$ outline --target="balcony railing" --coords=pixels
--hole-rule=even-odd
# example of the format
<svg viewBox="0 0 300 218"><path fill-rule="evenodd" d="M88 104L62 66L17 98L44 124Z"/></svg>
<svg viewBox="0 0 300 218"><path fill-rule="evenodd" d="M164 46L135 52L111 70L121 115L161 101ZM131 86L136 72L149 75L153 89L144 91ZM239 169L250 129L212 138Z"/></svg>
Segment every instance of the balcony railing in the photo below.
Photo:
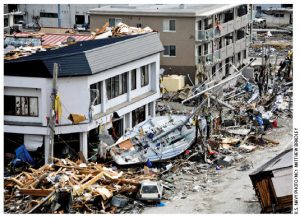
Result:
<svg viewBox="0 0 300 218"><path fill-rule="evenodd" d="M227 45L226 50L226 57L229 57L233 55L233 43L229 45Z"/></svg>
<svg viewBox="0 0 300 218"><path fill-rule="evenodd" d="M240 29L242 27L246 26L251 18L251 14L246 14L245 16L239 17L234 20L229 21L225 23L220 24L220 29L217 27L212 28L207 30L198 30L197 32L198 35L197 40L202 41L207 41L211 40L215 37L220 37L232 32L236 29Z"/></svg>
<svg viewBox="0 0 300 218"><path fill-rule="evenodd" d="M235 20L235 29L240 29L241 28L241 24L242 18L241 17L237 17Z"/></svg>
<svg viewBox="0 0 300 218"><path fill-rule="evenodd" d="M214 30L212 27L211 29L205 30L198 30L198 40L204 41L208 40L212 40L214 36Z"/></svg>

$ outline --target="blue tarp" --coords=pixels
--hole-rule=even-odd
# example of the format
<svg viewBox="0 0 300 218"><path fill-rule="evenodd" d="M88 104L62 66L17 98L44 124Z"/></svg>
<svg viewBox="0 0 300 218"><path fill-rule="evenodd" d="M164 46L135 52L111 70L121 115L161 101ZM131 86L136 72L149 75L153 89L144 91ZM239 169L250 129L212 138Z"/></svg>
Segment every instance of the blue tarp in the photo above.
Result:
<svg viewBox="0 0 300 218"><path fill-rule="evenodd" d="M32 158L26 148L25 145L22 145L15 150L16 156L16 157L13 161L13 165L16 166L20 160L23 162L25 162L33 166L35 165L35 164Z"/></svg>

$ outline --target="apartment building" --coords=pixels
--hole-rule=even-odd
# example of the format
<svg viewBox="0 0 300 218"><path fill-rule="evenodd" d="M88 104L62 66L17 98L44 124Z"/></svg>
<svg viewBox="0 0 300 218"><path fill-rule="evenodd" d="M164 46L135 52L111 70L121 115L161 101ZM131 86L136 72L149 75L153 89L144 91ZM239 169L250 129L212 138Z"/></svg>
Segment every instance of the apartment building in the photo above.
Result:
<svg viewBox="0 0 300 218"><path fill-rule="evenodd" d="M121 22L131 26L142 27L148 26L159 32L160 38L164 46L164 51L161 55L161 67L165 69L165 74L174 74L189 75L193 83L197 80L199 73L199 64L204 67L206 73L206 77L212 77L217 71L218 77L226 75L233 71L232 64L238 67L243 64L248 55L247 49L251 38L252 5L207 4L153 5L109 5L89 10L90 18L91 30L102 27L108 21L111 27ZM190 80L186 79L187 83Z"/></svg>
<svg viewBox="0 0 300 218"><path fill-rule="evenodd" d="M12 146L11 142L21 137L21 142L30 147L34 145L40 146L49 144L49 134L48 119L50 111L52 85L53 63L59 63L59 70L57 84L60 101L62 105L62 112L55 128L55 134L63 138L72 134L80 140L80 149L86 158L88 157L88 138L90 131L113 128L120 137L127 128L131 128L151 116L155 116L155 101L161 96L159 86L160 64L160 52L164 50L156 32L147 34L78 42L73 45L54 50L36 53L29 56L7 61L4 64L4 138L10 140L10 146L5 145L5 150ZM78 114L87 118L81 122L74 124L69 118L70 114ZM45 157L49 156L45 147Z"/></svg>

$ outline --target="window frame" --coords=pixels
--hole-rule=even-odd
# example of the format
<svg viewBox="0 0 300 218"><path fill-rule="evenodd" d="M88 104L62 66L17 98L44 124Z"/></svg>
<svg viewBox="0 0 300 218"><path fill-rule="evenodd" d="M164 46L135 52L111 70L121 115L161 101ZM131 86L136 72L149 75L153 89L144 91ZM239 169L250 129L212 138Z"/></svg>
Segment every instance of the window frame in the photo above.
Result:
<svg viewBox="0 0 300 218"><path fill-rule="evenodd" d="M176 57L176 46L177 45L164 45L164 49L163 56L166 57ZM175 49L174 48L175 52L175 55L171 55L171 46L173 46ZM167 46L168 50L167 49L168 53L169 54L165 54L166 48Z"/></svg>
<svg viewBox="0 0 300 218"><path fill-rule="evenodd" d="M163 32L176 32L176 19L163 19ZM174 30L171 30L170 27L171 27L170 22L173 21L174 21Z"/></svg>
<svg viewBox="0 0 300 218"><path fill-rule="evenodd" d="M109 27L115 27L116 26L120 23L122 23L122 18L109 18L108 22L109 22ZM115 25L111 26L111 22L110 21L113 20L114 24Z"/></svg>
<svg viewBox="0 0 300 218"><path fill-rule="evenodd" d="M131 91L137 89L137 71L138 70L134 69L130 71L131 75ZM133 76L134 74L134 78ZM133 85L134 83L134 87Z"/></svg>
<svg viewBox="0 0 300 218"><path fill-rule="evenodd" d="M145 87L145 86L149 85L149 65L145 65L140 68L141 70L141 87ZM144 68L145 70L145 71L143 70Z"/></svg>
<svg viewBox="0 0 300 218"><path fill-rule="evenodd" d="M4 95L4 104L5 102L5 97L13 97L14 99L15 104L14 105L14 114L6 114L5 108L5 104L4 107L4 115L6 116L10 116L27 117L39 117L39 101L38 97L34 96L22 96L8 95ZM30 100L31 99L36 99L36 110L37 114L35 115L31 115ZM27 99L27 114L22 114L22 105L24 106L23 102L22 104L22 99L25 99L23 98ZM21 109L20 114L17 114L17 106L16 101L18 97L20 100L20 107Z"/></svg>

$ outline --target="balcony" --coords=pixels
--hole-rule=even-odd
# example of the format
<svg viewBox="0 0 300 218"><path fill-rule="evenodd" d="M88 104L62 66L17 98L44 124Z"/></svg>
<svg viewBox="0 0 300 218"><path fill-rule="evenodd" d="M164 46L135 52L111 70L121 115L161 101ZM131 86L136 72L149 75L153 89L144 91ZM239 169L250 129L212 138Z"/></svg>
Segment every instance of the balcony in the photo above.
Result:
<svg viewBox="0 0 300 218"><path fill-rule="evenodd" d="M214 34L214 30L212 27L211 29L205 30L198 30L198 40L201 41L208 41L213 39Z"/></svg>
<svg viewBox="0 0 300 218"><path fill-rule="evenodd" d="M221 61L220 50L221 49L214 51L213 55L214 54L213 56L214 60L214 63L220 62Z"/></svg>
<svg viewBox="0 0 300 218"><path fill-rule="evenodd" d="M243 50L247 49L246 48L246 37L243 38L239 41L241 41L240 45L240 49Z"/></svg>
<svg viewBox="0 0 300 218"><path fill-rule="evenodd" d="M222 25L221 23L221 36L223 36L227 34L228 32L228 24L227 23L223 23Z"/></svg>
<svg viewBox="0 0 300 218"><path fill-rule="evenodd" d="M241 40L237 40L234 44L234 49L235 53L237 53L241 51Z"/></svg>
<svg viewBox="0 0 300 218"><path fill-rule="evenodd" d="M242 22L242 18L241 17L237 17L235 20L235 29L240 29L242 25L241 26Z"/></svg>
<svg viewBox="0 0 300 218"><path fill-rule="evenodd" d="M228 32L226 33L230 33L234 31L234 20L227 22L227 26L228 24L227 29Z"/></svg>
<svg viewBox="0 0 300 218"><path fill-rule="evenodd" d="M229 45L226 47L226 58L231 57L233 55L234 51L233 47L233 43Z"/></svg>
<svg viewBox="0 0 300 218"><path fill-rule="evenodd" d="M242 15L241 26L243 27L247 25L248 23L248 14L247 14L243 16Z"/></svg>
<svg viewBox="0 0 300 218"><path fill-rule="evenodd" d="M225 58L226 60L226 47L224 47L220 49L220 59L224 60Z"/></svg>

